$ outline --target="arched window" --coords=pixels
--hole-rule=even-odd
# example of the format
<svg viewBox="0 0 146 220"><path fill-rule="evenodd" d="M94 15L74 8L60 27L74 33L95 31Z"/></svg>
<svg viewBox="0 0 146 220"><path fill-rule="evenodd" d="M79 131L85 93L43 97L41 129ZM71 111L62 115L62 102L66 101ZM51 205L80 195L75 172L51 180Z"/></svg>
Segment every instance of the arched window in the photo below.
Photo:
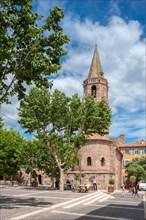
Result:
<svg viewBox="0 0 146 220"><path fill-rule="evenodd" d="M91 93L94 97L95 99L96 95L96 86L94 84L91 89Z"/></svg>
<svg viewBox="0 0 146 220"><path fill-rule="evenodd" d="M88 157L87 160L87 166L91 166L92 164L91 157Z"/></svg>
<svg viewBox="0 0 146 220"><path fill-rule="evenodd" d="M103 156L101 159L101 166L105 166L105 158Z"/></svg>

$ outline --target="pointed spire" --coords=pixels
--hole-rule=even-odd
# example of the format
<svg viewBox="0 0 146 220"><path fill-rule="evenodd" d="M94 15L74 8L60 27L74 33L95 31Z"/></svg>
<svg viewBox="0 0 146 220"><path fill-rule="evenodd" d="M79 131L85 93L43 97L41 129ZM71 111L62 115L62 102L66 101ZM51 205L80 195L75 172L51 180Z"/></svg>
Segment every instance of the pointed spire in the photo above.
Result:
<svg viewBox="0 0 146 220"><path fill-rule="evenodd" d="M97 45L95 45L95 48L92 61L90 68L89 75L88 73L88 78L95 78L103 76L102 66L101 65L99 56L97 48Z"/></svg>

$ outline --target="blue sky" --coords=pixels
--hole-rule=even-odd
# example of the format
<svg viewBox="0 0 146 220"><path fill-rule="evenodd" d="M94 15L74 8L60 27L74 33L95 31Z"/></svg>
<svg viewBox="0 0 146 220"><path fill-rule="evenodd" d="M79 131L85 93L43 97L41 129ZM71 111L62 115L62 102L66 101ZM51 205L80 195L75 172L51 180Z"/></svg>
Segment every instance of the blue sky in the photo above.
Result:
<svg viewBox="0 0 146 220"><path fill-rule="evenodd" d="M145 53L146 49L145 44L146 20L146 0L57 0L34 0L34 5L33 10L47 16L51 8L56 5L62 7L64 10L65 17L61 23L65 33L70 36L70 43L64 47L69 52L62 60L62 67L56 76L53 76L54 82L54 87L64 91L67 95L71 95L77 92L82 97L83 93L82 82L87 78L94 50L95 44L97 44L98 49L102 66L104 73L104 77L109 81L109 103L113 113L112 124L110 130L110 137L117 137L121 134L126 134L126 142L130 142L142 139L146 139L146 120L145 116L146 98L146 85L145 70L146 66L145 59ZM6 127L13 127L18 130L24 135L24 130L21 129L17 122L18 117L16 109L19 105L17 98L13 96L12 100L14 104L10 107L5 104L2 109L2 114L6 116L5 120L6 124Z"/></svg>

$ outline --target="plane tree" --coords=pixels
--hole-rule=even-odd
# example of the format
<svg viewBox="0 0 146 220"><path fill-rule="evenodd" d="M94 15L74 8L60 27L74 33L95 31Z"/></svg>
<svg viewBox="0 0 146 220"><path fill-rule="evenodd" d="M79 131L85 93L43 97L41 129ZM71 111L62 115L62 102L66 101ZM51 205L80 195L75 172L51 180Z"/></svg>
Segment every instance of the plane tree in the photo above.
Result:
<svg viewBox="0 0 146 220"><path fill-rule="evenodd" d="M72 167L78 160L78 155L77 153L80 148L85 142L89 135L94 133L98 133L102 135L108 133L108 128L110 124L111 112L103 99L100 104L94 102L94 97L90 95L86 97L85 103L82 103L80 99L76 93L71 97L66 96L65 93L56 90L52 93L43 87L41 88L35 88L31 89L30 93L22 100L20 106L18 110L20 119L19 122L23 128L28 130L25 132L31 133L35 132L36 136L39 140L43 141L45 147L47 146L48 151L53 157L58 167L60 174L60 189L63 190L64 172L68 169Z"/></svg>
<svg viewBox="0 0 146 220"><path fill-rule="evenodd" d="M6 129L2 129L1 127L0 131L0 135L1 139L0 144L0 175L5 177L12 178L15 176L20 169L22 162L21 155L24 144L25 144L25 140L18 132L13 129L8 130Z"/></svg>
<svg viewBox="0 0 146 220"><path fill-rule="evenodd" d="M56 163L52 156L49 152L47 147L45 147L41 140L34 139L32 140L26 140L26 141L21 151L21 169L24 169L27 174L31 173L30 174L30 184L34 173L37 174L37 171L42 171L53 179L55 177L59 174L58 168Z"/></svg>
<svg viewBox="0 0 146 220"><path fill-rule="evenodd" d="M33 10L33 0L0 0L0 25L1 29L0 34L0 43L1 47L0 52L0 103L6 102L9 103L9 97L17 93L18 99L22 99L24 97L26 90L26 85L36 84L37 86L42 85L49 87L51 83L48 80L48 76L57 72L61 67L60 58L67 53L63 48L64 44L69 42L68 36L64 34L62 27L60 26L60 22L64 16L63 10L55 6L55 7L50 10L50 14L46 17L44 17Z"/></svg>

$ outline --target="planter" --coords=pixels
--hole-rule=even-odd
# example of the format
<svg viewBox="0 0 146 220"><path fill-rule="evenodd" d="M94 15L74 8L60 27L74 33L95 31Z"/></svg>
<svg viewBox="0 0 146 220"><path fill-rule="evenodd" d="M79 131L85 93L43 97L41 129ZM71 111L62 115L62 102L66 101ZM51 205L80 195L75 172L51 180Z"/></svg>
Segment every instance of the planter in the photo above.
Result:
<svg viewBox="0 0 146 220"><path fill-rule="evenodd" d="M88 189L89 191L93 191L94 189L94 187L93 186L89 186Z"/></svg>
<svg viewBox="0 0 146 220"><path fill-rule="evenodd" d="M133 188L129 188L129 193L132 193L133 192Z"/></svg>
<svg viewBox="0 0 146 220"><path fill-rule="evenodd" d="M114 192L114 186L108 186L108 192Z"/></svg>
<svg viewBox="0 0 146 220"><path fill-rule="evenodd" d="M33 187L37 187L38 186L38 182L31 182L31 184Z"/></svg>

